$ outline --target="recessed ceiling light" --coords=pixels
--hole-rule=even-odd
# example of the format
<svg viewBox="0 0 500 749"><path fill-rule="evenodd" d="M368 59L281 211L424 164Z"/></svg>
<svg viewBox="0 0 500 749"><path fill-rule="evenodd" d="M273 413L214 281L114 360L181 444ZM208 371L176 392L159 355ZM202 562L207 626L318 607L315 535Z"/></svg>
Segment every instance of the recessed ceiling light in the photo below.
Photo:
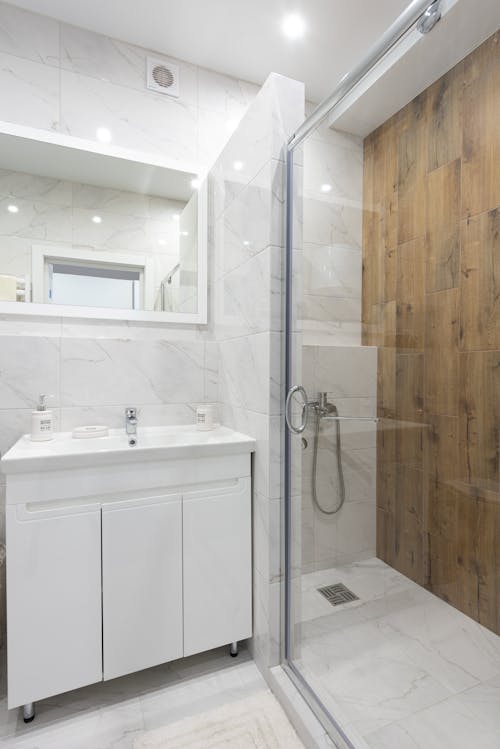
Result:
<svg viewBox="0 0 500 749"><path fill-rule="evenodd" d="M96 215L95 214L92 218L92 220L95 224L99 224L102 222L102 218L100 216Z"/></svg>
<svg viewBox="0 0 500 749"><path fill-rule="evenodd" d="M19 209L17 205L11 204L9 206L8 204L7 210L11 213L18 213L19 211Z"/></svg>
<svg viewBox="0 0 500 749"><path fill-rule="evenodd" d="M195 189L199 188L200 184L200 180L196 178L190 181L192 182L190 183L192 188Z"/></svg>
<svg viewBox="0 0 500 749"><path fill-rule="evenodd" d="M103 143L108 143L112 140L112 136L111 131L107 128L103 127L99 127L96 131L96 136L99 141Z"/></svg>
<svg viewBox="0 0 500 749"><path fill-rule="evenodd" d="M331 191L332 187L332 185L327 183L321 185L321 192L323 193L327 193Z"/></svg>
<svg viewBox="0 0 500 749"><path fill-rule="evenodd" d="M304 19L299 14L293 13L285 17L282 24L282 32L290 39L297 39L304 35L306 27Z"/></svg>
<svg viewBox="0 0 500 749"><path fill-rule="evenodd" d="M242 161L241 161L238 160L233 163L233 169L236 171L240 171L242 170L244 165Z"/></svg>

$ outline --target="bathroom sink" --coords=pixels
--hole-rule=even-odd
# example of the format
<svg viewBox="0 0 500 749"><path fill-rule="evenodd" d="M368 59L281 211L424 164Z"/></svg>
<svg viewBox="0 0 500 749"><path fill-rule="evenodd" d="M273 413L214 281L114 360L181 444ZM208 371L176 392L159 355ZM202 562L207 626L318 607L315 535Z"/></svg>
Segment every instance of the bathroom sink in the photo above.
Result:
<svg viewBox="0 0 500 749"><path fill-rule="evenodd" d="M237 453L245 449L254 450L255 439L221 425L210 431L197 431L194 426L190 426L145 427L137 429L137 443L133 446L128 445L128 436L123 429L111 429L108 436L84 439L74 439L71 432L55 433L52 440L45 442L32 442L28 434L21 437L3 457L1 461L2 471L6 474L19 473L27 471L41 471L100 465L126 463L149 460L167 460L171 458L184 458Z"/></svg>

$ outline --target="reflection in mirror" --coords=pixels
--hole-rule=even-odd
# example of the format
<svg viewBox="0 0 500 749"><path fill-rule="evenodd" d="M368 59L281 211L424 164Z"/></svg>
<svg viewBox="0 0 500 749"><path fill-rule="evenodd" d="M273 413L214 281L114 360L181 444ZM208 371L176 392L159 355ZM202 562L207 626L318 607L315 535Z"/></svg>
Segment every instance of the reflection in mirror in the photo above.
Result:
<svg viewBox="0 0 500 749"><path fill-rule="evenodd" d="M125 311L136 312L196 314L200 312L199 283L199 218L200 201L193 172L154 167L130 162L130 174L125 160L112 158L95 154L86 163L85 175L89 177L89 162L95 166L95 183L60 179L67 153L73 150L60 148L52 165L47 155L47 144L40 144L40 159L33 159L33 172L26 172L26 159L21 159L23 171L12 169L14 155L3 152L0 158L0 302L14 302L18 305L38 304ZM75 158L71 153L68 158L72 164Z"/></svg>

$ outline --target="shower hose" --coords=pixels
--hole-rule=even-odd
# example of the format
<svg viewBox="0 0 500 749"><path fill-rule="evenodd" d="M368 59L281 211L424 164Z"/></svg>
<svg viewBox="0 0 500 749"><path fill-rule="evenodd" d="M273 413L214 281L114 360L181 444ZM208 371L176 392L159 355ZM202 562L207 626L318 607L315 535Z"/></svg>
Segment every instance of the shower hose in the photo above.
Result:
<svg viewBox="0 0 500 749"><path fill-rule="evenodd" d="M335 421L336 439L335 449L339 489L339 501L333 509L325 509L321 504L318 498L317 485L318 450L322 415L320 407L315 409L316 416L313 446L312 488L312 496L314 504L320 512L326 515L333 515L339 512L345 501L345 486L342 463L340 421ZM328 410L336 416L338 416L337 408L333 405L329 405Z"/></svg>

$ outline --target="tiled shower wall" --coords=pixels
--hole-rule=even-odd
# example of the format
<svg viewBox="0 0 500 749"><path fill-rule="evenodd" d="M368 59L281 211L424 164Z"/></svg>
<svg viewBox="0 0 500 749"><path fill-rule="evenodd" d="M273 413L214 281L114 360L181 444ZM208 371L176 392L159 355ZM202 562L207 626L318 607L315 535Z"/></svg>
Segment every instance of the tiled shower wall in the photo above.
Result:
<svg viewBox="0 0 500 749"><path fill-rule="evenodd" d="M500 38L499 31L365 140L365 199L363 305L364 342L379 346L378 414L382 417L378 439L377 540L378 556L391 565L491 629L500 633L500 494L499 490L500 348L499 268L500 256Z"/></svg>
<svg viewBox="0 0 500 749"><path fill-rule="evenodd" d="M299 287L302 348L302 382L311 400L316 399L318 392L327 392L329 401L336 405L340 415L359 416L374 416L376 412L376 348L361 346L362 212L363 146L360 138L321 125L303 145L303 203L301 283ZM376 430L374 422L341 422L342 461L346 493L345 505L334 515L326 515L315 506L312 496L313 458L315 423L315 414L311 411L303 449L295 458L301 461L301 572L309 572L375 556L376 472ZM335 423L322 421L320 433L317 468L317 493L321 505L330 510L340 502L339 481L336 460Z"/></svg>

